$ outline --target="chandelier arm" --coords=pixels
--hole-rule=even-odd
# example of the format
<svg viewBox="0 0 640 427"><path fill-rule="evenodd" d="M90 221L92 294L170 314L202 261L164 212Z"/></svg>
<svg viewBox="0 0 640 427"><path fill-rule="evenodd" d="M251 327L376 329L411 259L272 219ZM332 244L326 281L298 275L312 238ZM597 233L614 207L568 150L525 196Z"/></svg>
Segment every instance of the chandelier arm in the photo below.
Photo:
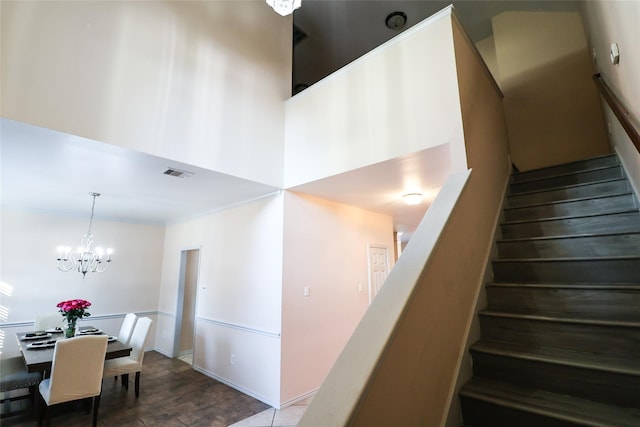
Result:
<svg viewBox="0 0 640 427"><path fill-rule="evenodd" d="M110 264L110 260L108 260L104 262L102 261L98 262L98 265L97 265L95 270L93 271L100 273L104 272L109 268ZM103 267L101 270L100 265L104 265L104 269Z"/></svg>
<svg viewBox="0 0 640 427"><path fill-rule="evenodd" d="M67 272L73 269L74 268L74 264L68 259L58 259L58 263L57 267L60 271Z"/></svg>

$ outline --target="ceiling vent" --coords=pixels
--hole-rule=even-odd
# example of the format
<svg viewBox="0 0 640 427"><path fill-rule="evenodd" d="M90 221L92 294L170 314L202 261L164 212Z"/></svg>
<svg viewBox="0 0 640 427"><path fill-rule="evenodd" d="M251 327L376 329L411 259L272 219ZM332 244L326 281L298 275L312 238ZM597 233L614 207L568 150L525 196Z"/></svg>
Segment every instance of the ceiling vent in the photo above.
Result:
<svg viewBox="0 0 640 427"><path fill-rule="evenodd" d="M194 175L194 173L174 168L166 168L168 169L163 172L163 174L175 177L184 178L188 178Z"/></svg>

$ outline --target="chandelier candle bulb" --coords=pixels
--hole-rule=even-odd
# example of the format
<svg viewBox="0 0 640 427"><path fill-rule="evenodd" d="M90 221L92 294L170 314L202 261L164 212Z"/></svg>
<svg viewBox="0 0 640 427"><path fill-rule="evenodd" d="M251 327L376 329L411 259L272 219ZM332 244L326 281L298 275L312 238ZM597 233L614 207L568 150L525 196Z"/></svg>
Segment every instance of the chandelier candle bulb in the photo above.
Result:
<svg viewBox="0 0 640 427"><path fill-rule="evenodd" d="M275 12L276 12L282 16L286 16L294 12L293 11L301 6L301 0L266 0L266 3L273 8Z"/></svg>

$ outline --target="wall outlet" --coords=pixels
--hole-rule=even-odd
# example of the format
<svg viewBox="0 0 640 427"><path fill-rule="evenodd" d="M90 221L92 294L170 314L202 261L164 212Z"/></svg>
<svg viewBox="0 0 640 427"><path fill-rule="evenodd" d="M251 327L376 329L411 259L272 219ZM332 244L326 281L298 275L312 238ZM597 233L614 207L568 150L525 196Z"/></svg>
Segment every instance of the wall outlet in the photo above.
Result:
<svg viewBox="0 0 640 427"><path fill-rule="evenodd" d="M235 356L236 355L232 354L230 356L230 364L233 365L235 364Z"/></svg>
<svg viewBox="0 0 640 427"><path fill-rule="evenodd" d="M304 296L307 297L310 295L310 288L307 286L305 286L304 289Z"/></svg>

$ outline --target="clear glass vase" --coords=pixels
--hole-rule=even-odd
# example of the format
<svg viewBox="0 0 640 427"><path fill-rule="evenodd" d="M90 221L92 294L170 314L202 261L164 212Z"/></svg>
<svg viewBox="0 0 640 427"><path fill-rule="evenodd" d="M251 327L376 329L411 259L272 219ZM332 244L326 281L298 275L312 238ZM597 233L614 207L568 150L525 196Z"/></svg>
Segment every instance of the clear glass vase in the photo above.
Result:
<svg viewBox="0 0 640 427"><path fill-rule="evenodd" d="M69 319L71 320L67 320L67 325L65 331L65 337L67 338L71 338L75 336L76 330L76 319Z"/></svg>

